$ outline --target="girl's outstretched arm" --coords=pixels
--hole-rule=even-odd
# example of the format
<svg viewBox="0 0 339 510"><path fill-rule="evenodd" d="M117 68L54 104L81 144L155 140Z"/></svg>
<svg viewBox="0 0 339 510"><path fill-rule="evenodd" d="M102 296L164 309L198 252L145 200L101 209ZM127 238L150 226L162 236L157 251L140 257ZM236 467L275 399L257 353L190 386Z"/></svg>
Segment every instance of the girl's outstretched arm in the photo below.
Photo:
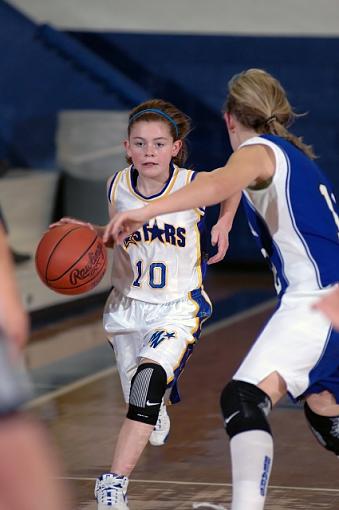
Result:
<svg viewBox="0 0 339 510"><path fill-rule="evenodd" d="M211 172L207 172L172 194L154 201L145 207L138 209L117 214L113 216L104 233L104 242L108 242L110 238L114 238L117 243L121 243L126 236L137 230L146 222L152 218L162 214L182 211L217 204L229 198L248 186L258 178L266 180L273 176L274 170L271 159L266 148L261 145L245 146L232 155L225 166Z"/></svg>

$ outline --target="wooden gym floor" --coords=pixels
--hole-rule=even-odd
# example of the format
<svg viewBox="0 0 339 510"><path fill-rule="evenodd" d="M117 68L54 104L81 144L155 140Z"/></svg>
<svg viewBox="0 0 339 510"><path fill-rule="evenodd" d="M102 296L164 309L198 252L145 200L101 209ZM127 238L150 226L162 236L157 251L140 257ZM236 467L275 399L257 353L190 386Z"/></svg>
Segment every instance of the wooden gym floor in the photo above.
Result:
<svg viewBox="0 0 339 510"><path fill-rule="evenodd" d="M131 510L187 510L192 508L193 503L208 502L230 509L231 493L230 460L226 435L223 429L218 403L220 392L229 379L275 306L270 274L227 274L212 271L205 286L215 305L214 319L205 325L201 340L189 362L180 384L182 402L170 408L171 430L168 442L162 447L148 446L132 476L129 488L129 502ZM81 358L72 357L72 362L64 373L60 372L57 387L43 392L30 406L47 423L64 458L65 475L74 493L75 509L96 510L96 505L93 496L94 479L101 473L109 470L113 446L125 413L118 375L115 369L111 349L103 342L105 364L100 365L93 357L94 371L71 383L67 374L78 370ZM308 428L301 407L293 405L287 398L269 415L275 440L275 455L266 510L339 510L338 459L318 445Z"/></svg>

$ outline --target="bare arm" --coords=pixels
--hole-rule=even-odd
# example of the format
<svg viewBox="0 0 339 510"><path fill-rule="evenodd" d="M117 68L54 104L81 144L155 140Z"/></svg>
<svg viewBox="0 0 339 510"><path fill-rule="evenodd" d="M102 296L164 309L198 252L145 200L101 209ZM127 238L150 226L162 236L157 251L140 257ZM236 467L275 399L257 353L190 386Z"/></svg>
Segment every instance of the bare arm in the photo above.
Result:
<svg viewBox="0 0 339 510"><path fill-rule="evenodd" d="M190 209L198 207L214 205L223 201L240 192L259 178L266 180L273 174L264 177L264 173L263 168L265 164L265 159L266 150L264 146L258 145L246 147L234 153L230 158L225 166L201 175L201 179L196 179L187 186L170 195L153 202L146 207L148 216L153 217L161 214Z"/></svg>
<svg viewBox="0 0 339 510"><path fill-rule="evenodd" d="M0 280L1 284L0 293L0 331L11 344L17 348L21 348L27 341L28 337L29 323L28 316L23 307L16 283L14 267L7 241L7 236L0 222Z"/></svg>
<svg viewBox="0 0 339 510"><path fill-rule="evenodd" d="M108 225L104 235L104 240L113 237L119 243L129 234L138 229L148 220L158 215L191 209L199 207L214 205L228 199L258 180L267 181L274 174L274 165L270 154L271 150L262 145L245 146L232 155L225 166L208 173L203 173L200 178L193 181L189 184L174 193L161 198L136 211L129 211L115 215Z"/></svg>
<svg viewBox="0 0 339 510"><path fill-rule="evenodd" d="M112 180L114 179L114 175L108 179L107 184L107 191L108 209L109 219L111 220L114 216L116 213L115 203L113 197L108 197L109 191L111 184ZM113 248L115 243L115 242L112 236L106 240L104 240L105 245L109 248ZM101 238L102 237L104 237L104 234L107 227L105 226L102 232Z"/></svg>
<svg viewBox="0 0 339 510"><path fill-rule="evenodd" d="M230 232L236 212L238 208L241 197L241 192L239 192L225 200L220 204L220 211L219 216L218 223L221 223L228 233Z"/></svg>
<svg viewBox="0 0 339 510"><path fill-rule="evenodd" d="M339 286L336 287L332 292L328 294L314 305L314 307L324 313L331 321L335 329L339 330Z"/></svg>
<svg viewBox="0 0 339 510"><path fill-rule="evenodd" d="M229 233L232 227L234 218L241 198L241 192L240 192L221 202L220 207L219 218L216 224L212 227L211 234L211 242L213 246L217 245L218 249L216 254L207 261L209 265L219 262L224 258L229 246Z"/></svg>

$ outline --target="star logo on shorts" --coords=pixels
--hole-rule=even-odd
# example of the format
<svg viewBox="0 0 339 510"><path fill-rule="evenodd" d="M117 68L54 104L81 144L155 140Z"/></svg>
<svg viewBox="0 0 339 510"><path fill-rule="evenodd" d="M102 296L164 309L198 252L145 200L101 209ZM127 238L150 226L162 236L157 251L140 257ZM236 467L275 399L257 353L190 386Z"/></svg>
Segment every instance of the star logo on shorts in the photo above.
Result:
<svg viewBox="0 0 339 510"><path fill-rule="evenodd" d="M151 347L155 348L163 341L167 339L167 340L176 337L176 333L174 331L170 332L165 330L156 330L158 331L154 331L154 332L150 338L149 343Z"/></svg>

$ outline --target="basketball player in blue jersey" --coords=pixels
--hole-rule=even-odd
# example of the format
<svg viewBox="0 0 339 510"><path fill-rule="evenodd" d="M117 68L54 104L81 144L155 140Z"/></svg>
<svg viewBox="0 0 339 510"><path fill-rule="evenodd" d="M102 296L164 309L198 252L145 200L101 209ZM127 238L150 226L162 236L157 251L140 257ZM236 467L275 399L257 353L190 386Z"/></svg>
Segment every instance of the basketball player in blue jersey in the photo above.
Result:
<svg viewBox="0 0 339 510"><path fill-rule="evenodd" d="M229 92L225 107L225 119L230 140L234 152L225 166L209 173L201 174L199 180L191 182L187 187L148 205L142 210L120 213L113 217L104 235L104 240L115 239L119 244L132 232L155 216L213 204L230 198L241 191L251 231L272 268L276 288L279 298L279 305L234 376L222 392L221 403L226 430L230 437L233 483L232 510L263 510L273 457L273 444L270 426L267 417L272 407L287 393L295 400L303 400L307 419L314 434L325 448L339 455L339 333L333 330L330 320L313 305L333 291L332 287L339 281L339 216L331 184L314 161L313 149L287 130L296 116L280 83L268 73L259 69L250 69L233 77L229 84Z"/></svg>
<svg viewBox="0 0 339 510"><path fill-rule="evenodd" d="M179 402L177 381L199 337L202 324L211 315L211 305L202 283L207 261L204 245L205 232L204 227L205 208L194 208L188 211L161 215L145 223L125 237L122 244L113 247L112 290L105 307L103 322L109 340L113 346L128 412L117 441L110 473L103 473L97 480L95 490L99 510L109 508L128 510L127 493L128 478L149 440L154 445L164 444L170 425L164 402ZM187 155L185 139L190 130L190 119L171 104L161 100L150 100L134 108L129 117L128 134L125 147L130 166L117 173L108 181L108 195L110 216L128 209L140 210L145 205L154 203L162 197L169 195L201 176L193 171L183 168ZM239 194L226 204L222 204L219 220L212 229L211 242L218 245L218 253L207 262L212 263L222 259L228 246L228 235L240 198ZM92 225L100 236L106 228ZM79 222L73 219L65 218L56 223Z"/></svg>

